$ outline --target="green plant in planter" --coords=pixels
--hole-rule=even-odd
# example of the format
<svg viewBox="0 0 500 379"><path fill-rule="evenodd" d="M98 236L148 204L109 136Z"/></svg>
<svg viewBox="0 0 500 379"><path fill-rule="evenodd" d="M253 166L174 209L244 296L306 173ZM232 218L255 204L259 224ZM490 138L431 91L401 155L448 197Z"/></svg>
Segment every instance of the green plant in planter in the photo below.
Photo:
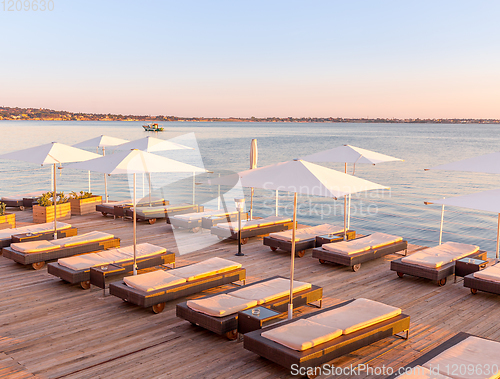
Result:
<svg viewBox="0 0 500 379"><path fill-rule="evenodd" d="M72 199L84 199L89 198L93 196L91 192L86 192L82 191L81 190L79 194L74 191L72 191L70 195Z"/></svg>
<svg viewBox="0 0 500 379"><path fill-rule="evenodd" d="M45 207L51 206L54 204L53 201L53 192L49 192L42 194L42 195L38 201L38 205ZM69 199L67 196L65 196L63 192L60 192L58 196L57 197L57 204L67 203Z"/></svg>
<svg viewBox="0 0 500 379"><path fill-rule="evenodd" d="M0 202L0 216L3 216L5 213L6 208L6 204L2 202Z"/></svg>

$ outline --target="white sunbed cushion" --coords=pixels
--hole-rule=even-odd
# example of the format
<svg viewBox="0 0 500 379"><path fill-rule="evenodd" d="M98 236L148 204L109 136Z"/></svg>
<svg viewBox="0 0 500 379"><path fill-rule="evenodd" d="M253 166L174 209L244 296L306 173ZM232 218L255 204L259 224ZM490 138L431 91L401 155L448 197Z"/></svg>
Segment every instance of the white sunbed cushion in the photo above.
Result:
<svg viewBox="0 0 500 379"><path fill-rule="evenodd" d="M496 265L491 266L479 271L475 272L474 272L473 276L476 278L486 280L498 282L500 282L500 264L496 264Z"/></svg>
<svg viewBox="0 0 500 379"><path fill-rule="evenodd" d="M296 229L295 241L301 241L315 238L316 236L323 235L338 233L343 232L343 227L336 226L331 224L324 224L316 226L306 228ZM285 241L292 241L292 230L288 230L282 232L274 233L270 233L269 237Z"/></svg>
<svg viewBox="0 0 500 379"><path fill-rule="evenodd" d="M310 320L320 324L342 329L343 334L348 334L370 326L394 317L401 314L401 309L368 299L360 298L344 306L336 308L308 318Z"/></svg>
<svg viewBox="0 0 500 379"><path fill-rule="evenodd" d="M205 217L208 217L214 215L221 215L225 214L225 212L221 210L207 210L209 211L200 212L196 212L172 216L172 219L178 219L186 221L195 220L199 220Z"/></svg>
<svg viewBox="0 0 500 379"><path fill-rule="evenodd" d="M11 246L12 249L23 253L32 253L43 252L60 248L60 246L54 244L50 241L41 240L39 241L33 241L17 243L12 243Z"/></svg>
<svg viewBox="0 0 500 379"><path fill-rule="evenodd" d="M231 296L257 301L259 305L264 304L273 300L287 296L290 290L290 280L283 278L276 278L263 282L245 286L246 287L231 292ZM302 291L311 288L311 284L306 282L294 281L293 290L294 293Z"/></svg>
<svg viewBox="0 0 500 379"><path fill-rule="evenodd" d="M49 231L54 230L54 223L52 222L50 223L36 224L5 230L0 230L0 239L12 238L10 237L15 234L36 233L40 233ZM70 228L71 226L70 224L59 222L57 222L57 229L62 230Z"/></svg>
<svg viewBox="0 0 500 379"><path fill-rule="evenodd" d="M78 245L82 245L87 243L96 242L113 238L114 235L107 233L96 231L91 232L75 236L69 237L64 238L52 241L54 244L59 245L65 247L69 247Z"/></svg>
<svg viewBox="0 0 500 379"><path fill-rule="evenodd" d="M500 362L500 342L493 341L473 336L471 336L453 346L422 365L429 368L439 367L440 374L448 375L455 379L491 379L500 377L500 371L486 375L484 370L487 366L491 368L494 365L499 366ZM460 370L460 367L475 367L473 368L482 367L482 372L475 370ZM458 370L452 372L452 367L458 367Z"/></svg>
<svg viewBox="0 0 500 379"><path fill-rule="evenodd" d="M66 258L62 258L58 259L58 264L60 265L76 271L90 269L91 267L110 264L109 257L104 257L97 253L89 253L70 257Z"/></svg>
<svg viewBox="0 0 500 379"><path fill-rule="evenodd" d="M266 338L281 344L291 349L299 351L303 351L334 339L342 335L342 330L337 328L323 325L316 323L307 319L301 319L296 321L273 329L262 333L262 337Z"/></svg>
<svg viewBox="0 0 500 379"><path fill-rule="evenodd" d="M124 282L129 286L133 288L148 292L161 289L180 284L187 282L185 279L177 277L165 271L161 270L155 271L133 276L125 277Z"/></svg>
<svg viewBox="0 0 500 379"><path fill-rule="evenodd" d="M401 259L402 262L433 268L438 268L444 265L479 251L479 246L452 242L447 242L440 245L424 249Z"/></svg>
<svg viewBox="0 0 500 379"><path fill-rule="evenodd" d="M442 244L436 248L440 248L444 251L455 257L455 260L457 260L474 253L479 250L479 246L467 244L452 242L451 241Z"/></svg>
<svg viewBox="0 0 500 379"><path fill-rule="evenodd" d="M187 266L171 270L172 274L179 277L184 278L188 281L192 281L198 279L217 274L222 273L239 268L242 266L240 263L234 262L226 259L215 257L204 261Z"/></svg>
<svg viewBox="0 0 500 379"><path fill-rule="evenodd" d="M342 254L349 255L363 252L368 250L373 249L379 248L383 246L402 241L402 237L387 234L383 233L374 233L372 234L361 238L348 241L344 241L326 244L322 245L322 248L326 250Z"/></svg>
<svg viewBox="0 0 500 379"><path fill-rule="evenodd" d="M425 379L453 379L448 376L442 375L437 372L435 367L432 368L432 371L425 367L421 366L414 366L408 372L401 375L397 376L397 379L402 378Z"/></svg>
<svg viewBox="0 0 500 379"><path fill-rule="evenodd" d="M290 222L292 220L289 218L273 216L268 217L260 219L256 219L247 221L241 221L242 230L249 229L277 224L282 223ZM228 222L222 223L217 224L216 228L230 229L234 231L238 231L238 222Z"/></svg>
<svg viewBox="0 0 500 379"><path fill-rule="evenodd" d="M225 294L218 295L203 299L197 300L188 300L186 305L190 308L198 312L217 317L221 317L232 314L245 309L256 306L257 302L254 300L241 299Z"/></svg>

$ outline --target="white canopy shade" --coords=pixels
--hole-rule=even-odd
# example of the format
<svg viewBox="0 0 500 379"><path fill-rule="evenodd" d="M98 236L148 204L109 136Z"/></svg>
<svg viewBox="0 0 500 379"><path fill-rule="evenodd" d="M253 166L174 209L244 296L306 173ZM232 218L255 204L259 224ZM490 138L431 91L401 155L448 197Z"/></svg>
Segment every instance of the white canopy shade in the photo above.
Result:
<svg viewBox="0 0 500 379"><path fill-rule="evenodd" d="M78 143L72 146L79 148L88 147L98 147L102 148L124 144L130 141L124 139L103 135Z"/></svg>
<svg viewBox="0 0 500 379"><path fill-rule="evenodd" d="M134 275L137 275L136 256L136 173L166 172L188 172L196 173L207 172L207 170L201 168L143 151L135 149L134 150L118 152L114 154L97 158L84 162L76 163L68 165L67 168L88 170L110 174L133 174L134 182L133 187L133 202L134 206L133 223L134 268Z"/></svg>
<svg viewBox="0 0 500 379"><path fill-rule="evenodd" d="M192 148L170 141L148 136L146 137L115 146L115 150L124 150L128 151L132 149L136 149L141 150L148 152L152 152L172 150L179 150L192 149Z"/></svg>
<svg viewBox="0 0 500 379"><path fill-rule="evenodd" d="M500 152L495 152L463 160L445 164L440 165L424 170L443 170L456 171L477 172L497 174L500 174Z"/></svg>
<svg viewBox="0 0 500 379"><path fill-rule="evenodd" d="M440 235L439 239L441 240L443 225L443 220L444 206L447 205L460 207L464 208L498 213L497 241L496 254L496 258L499 258L500 236L500 189L495 189L464 195L425 202L425 204L441 204L442 206L441 224L440 229Z"/></svg>
<svg viewBox="0 0 500 379"><path fill-rule="evenodd" d="M300 158L303 160L311 162L330 162L353 163L360 163L373 164L392 161L403 161L401 159L353 146L349 145L344 145L332 149L319 152Z"/></svg>
<svg viewBox="0 0 500 379"><path fill-rule="evenodd" d="M234 184L239 179L243 187L250 187L294 192L294 205L290 275L290 290L288 310L288 318L292 319L293 307L293 284L294 268L297 197L297 193L315 196L331 197L335 198L349 194L363 191L389 188L357 177L356 177L314 164L300 160L294 160L249 170L210 181L215 184Z"/></svg>

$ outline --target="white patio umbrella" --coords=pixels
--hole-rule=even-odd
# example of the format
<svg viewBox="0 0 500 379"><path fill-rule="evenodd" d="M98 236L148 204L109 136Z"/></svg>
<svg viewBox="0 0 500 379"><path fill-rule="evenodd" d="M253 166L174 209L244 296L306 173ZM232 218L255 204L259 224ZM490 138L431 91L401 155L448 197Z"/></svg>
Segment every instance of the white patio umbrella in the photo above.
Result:
<svg viewBox="0 0 500 379"><path fill-rule="evenodd" d="M444 205L448 205L471 209L479 210L498 213L497 239L496 252L496 258L499 259L500 237L500 189L494 189L461 196L458 196L425 202L425 204L441 204L442 206L441 220L440 229L439 244L441 244L443 228Z"/></svg>
<svg viewBox="0 0 500 379"><path fill-rule="evenodd" d="M454 171L477 172L497 174L500 174L500 152L495 152L483 155L462 160L450 163L440 165L424 170L443 170Z"/></svg>
<svg viewBox="0 0 500 379"><path fill-rule="evenodd" d="M54 211L54 239L57 239L57 207L56 184L56 165L62 163L86 161L100 156L97 154L56 142L46 144L42 145L5 154L0 155L0 159L6 159L23 161L42 165L47 164L53 164L53 189Z"/></svg>
<svg viewBox="0 0 500 379"><path fill-rule="evenodd" d="M250 156L250 169L254 169L257 168L258 156L258 154L257 139L252 139L251 143ZM250 220L254 219L253 218L253 204L254 188L251 188L250 212Z"/></svg>
<svg viewBox="0 0 500 379"><path fill-rule="evenodd" d="M102 148L102 155L105 156L105 148L108 147L123 144L130 141L124 139L102 135L97 137L78 143L72 146L78 148L91 147ZM104 174L105 198L105 202L108 203L107 184L107 176L108 175ZM90 170L89 173L89 192L91 191L90 186Z"/></svg>
<svg viewBox="0 0 500 379"><path fill-rule="evenodd" d="M306 161L319 163L320 162L333 162L344 163L345 173L347 173L347 163L353 163L353 176L355 172L355 167L357 163L368 164L374 165L380 163L394 161L404 161L401 159L368 150L350 145L344 145L302 157L301 159ZM346 199L344 199L344 216L347 212L347 228L350 228L350 202L351 198L349 194L348 205L346 205Z"/></svg>
<svg viewBox="0 0 500 379"><path fill-rule="evenodd" d="M245 171L222 178L220 180L220 184L227 184L234 181L235 177L239 178L242 186L249 187L286 191L294 193L294 201L291 258L290 275L290 293L288 311L288 318L292 319L293 307L293 283L294 269L297 199L298 193L316 196L337 198L352 193L377 189L389 189L378 184L308 162L300 160L294 160ZM211 182L217 184L219 180L215 179Z"/></svg>
<svg viewBox="0 0 500 379"><path fill-rule="evenodd" d="M128 151L135 149L145 151L149 153L161 151L174 150L186 150L188 149L193 150L193 148L189 147L170 141L148 136L146 137L131 141L121 144L114 146L115 150ZM149 201L151 205L151 173L149 173ZM193 198L194 196L195 187L194 180L194 174L193 176ZM144 196L144 175L143 177L143 198ZM194 206L194 200L193 203Z"/></svg>
<svg viewBox="0 0 500 379"><path fill-rule="evenodd" d="M137 275L136 258L136 173L166 172L190 172L197 173L206 172L205 169L200 168L164 157L153 154L136 149L132 150L114 153L114 154L78 163L68 165L67 168L89 170L112 175L117 174L133 174L133 206L134 204L133 218L134 275Z"/></svg>

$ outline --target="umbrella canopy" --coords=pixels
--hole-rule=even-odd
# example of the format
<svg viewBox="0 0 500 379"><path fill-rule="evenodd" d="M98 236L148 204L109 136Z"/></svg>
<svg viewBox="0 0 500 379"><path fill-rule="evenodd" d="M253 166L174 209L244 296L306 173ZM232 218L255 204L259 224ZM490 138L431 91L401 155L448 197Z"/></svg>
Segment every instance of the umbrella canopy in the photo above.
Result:
<svg viewBox="0 0 500 379"><path fill-rule="evenodd" d="M250 169L254 169L257 168L258 154L257 139L252 139L251 143L250 156ZM251 188L251 192L250 211L250 218L252 221L253 217L253 202L254 188Z"/></svg>
<svg viewBox="0 0 500 379"><path fill-rule="evenodd" d="M495 152L463 160L445 164L440 165L424 170L443 170L456 171L477 172L497 174L500 174L500 152Z"/></svg>
<svg viewBox="0 0 500 379"><path fill-rule="evenodd" d="M379 189L389 189L387 187L356 177L311 163L299 160L294 160L245 171L219 179L211 180L215 184L233 184L238 178L244 187L251 187L286 191L294 193L294 211L293 218L290 281L290 293L288 309L288 318L292 318L293 306L292 302L295 247L297 197L298 193L315 196L330 197L336 198L358 192Z"/></svg>
<svg viewBox="0 0 500 379"><path fill-rule="evenodd" d="M497 241L496 258L499 258L500 236L500 189L494 189L470 194L426 202L426 204L439 204L443 205L442 212L444 212L444 206L447 205L483 211L494 212L499 214L497 233ZM442 230L443 226L441 220L440 235L440 242L441 240ZM443 219L443 214L441 219Z"/></svg>
<svg viewBox="0 0 500 379"><path fill-rule="evenodd" d="M0 155L0 159L18 160L42 165L47 164L53 164L53 181L54 219L54 239L57 239L57 213L56 180L56 164L71 162L78 162L93 159L100 156L97 154L93 153L60 143L54 142L42 145L5 154Z"/></svg>
<svg viewBox="0 0 500 379"><path fill-rule="evenodd" d="M141 150L148 152L152 152L172 150L177 150L192 149L192 148L170 141L148 136L143 138L128 142L115 146L115 150L124 150L128 151L132 149L136 149Z"/></svg>
<svg viewBox="0 0 500 379"><path fill-rule="evenodd" d="M105 155L105 148L107 147L114 146L122 144L129 142L129 141L124 139L102 135L82 142L72 146L80 148L87 147L93 147L102 148L103 156ZM104 176L105 198L106 203L108 202L107 183L107 177L105 173ZM89 193L90 191L90 170L89 173Z"/></svg>
<svg viewBox="0 0 500 379"><path fill-rule="evenodd" d="M90 147L99 147L103 148L123 144L130 141L124 139L102 135L97 137L78 143L72 146L79 148Z"/></svg>
<svg viewBox="0 0 500 379"><path fill-rule="evenodd" d="M79 169L100 172L111 175L116 174L133 174L133 202L134 206L133 223L134 268L134 276L137 272L136 261L136 173L166 172L191 172L196 173L207 172L207 170L171 159L143 151L135 149L134 150L118 152L114 154L93 159L83 162L68 165L67 168Z"/></svg>
<svg viewBox="0 0 500 379"><path fill-rule="evenodd" d="M349 145L345 145L313 154L300 158L303 160L311 162L330 162L353 163L360 163L373 164L373 165L384 162L395 161L403 161L401 159L353 146Z"/></svg>

